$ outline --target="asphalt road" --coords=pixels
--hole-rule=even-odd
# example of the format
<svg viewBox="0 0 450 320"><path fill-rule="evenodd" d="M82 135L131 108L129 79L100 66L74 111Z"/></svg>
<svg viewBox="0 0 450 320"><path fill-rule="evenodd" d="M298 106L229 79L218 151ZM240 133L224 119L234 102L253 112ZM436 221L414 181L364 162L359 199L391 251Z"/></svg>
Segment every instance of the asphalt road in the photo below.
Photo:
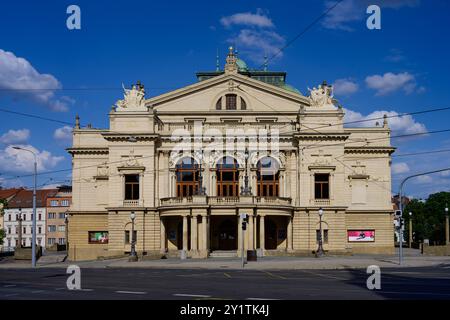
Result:
<svg viewBox="0 0 450 320"><path fill-rule="evenodd" d="M381 269L381 290L368 290L366 284L368 275L365 270L278 270L266 271L244 270L184 270L115 268L95 269L81 269L81 290L68 290L66 284L68 276L65 269L47 268L33 270L29 269L4 269L0 271L0 300L43 299L181 299L235 299L242 300L275 299L433 299L450 299L450 264L438 267L422 268Z"/></svg>

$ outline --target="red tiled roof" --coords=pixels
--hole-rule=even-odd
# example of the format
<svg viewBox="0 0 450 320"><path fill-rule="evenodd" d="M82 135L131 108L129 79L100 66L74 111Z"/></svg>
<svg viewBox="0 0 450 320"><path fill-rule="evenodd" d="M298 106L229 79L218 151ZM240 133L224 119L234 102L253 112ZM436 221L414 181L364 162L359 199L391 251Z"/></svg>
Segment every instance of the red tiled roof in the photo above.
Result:
<svg viewBox="0 0 450 320"><path fill-rule="evenodd" d="M20 191L24 189L20 188L18 189L0 189L0 199L9 199L15 195Z"/></svg>
<svg viewBox="0 0 450 320"><path fill-rule="evenodd" d="M22 190L17 193L15 197L11 199L8 203L8 208L31 208L33 205L32 201L33 199L33 190ZM42 190L37 190L36 195L36 207L46 207L46 199L53 196L57 193L58 189L44 189Z"/></svg>

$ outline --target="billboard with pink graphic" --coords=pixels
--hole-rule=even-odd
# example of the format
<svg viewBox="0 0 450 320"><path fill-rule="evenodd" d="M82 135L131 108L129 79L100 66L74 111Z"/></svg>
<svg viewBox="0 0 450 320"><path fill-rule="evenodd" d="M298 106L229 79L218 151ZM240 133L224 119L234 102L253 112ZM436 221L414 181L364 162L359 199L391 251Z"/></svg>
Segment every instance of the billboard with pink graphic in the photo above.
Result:
<svg viewBox="0 0 450 320"><path fill-rule="evenodd" d="M373 230L349 230L347 231L348 235L348 241L351 242L374 242L375 240L375 231Z"/></svg>

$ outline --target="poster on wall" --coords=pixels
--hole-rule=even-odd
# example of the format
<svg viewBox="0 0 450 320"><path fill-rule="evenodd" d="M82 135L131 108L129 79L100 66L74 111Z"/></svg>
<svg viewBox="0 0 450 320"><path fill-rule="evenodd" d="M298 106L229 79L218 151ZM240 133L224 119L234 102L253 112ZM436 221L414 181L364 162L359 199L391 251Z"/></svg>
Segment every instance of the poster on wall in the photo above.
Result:
<svg viewBox="0 0 450 320"><path fill-rule="evenodd" d="M374 242L375 240L375 231L373 230L349 230L347 231L348 235L348 241L351 242Z"/></svg>
<svg viewBox="0 0 450 320"><path fill-rule="evenodd" d="M91 231L93 232L89 232L89 243L98 243L107 244L109 239L107 231Z"/></svg>

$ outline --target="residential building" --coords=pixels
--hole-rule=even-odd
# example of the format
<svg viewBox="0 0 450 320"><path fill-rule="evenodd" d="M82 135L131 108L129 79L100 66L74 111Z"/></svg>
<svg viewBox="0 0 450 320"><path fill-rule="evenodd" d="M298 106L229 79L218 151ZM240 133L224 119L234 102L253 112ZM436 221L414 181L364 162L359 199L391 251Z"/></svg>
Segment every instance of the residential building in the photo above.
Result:
<svg viewBox="0 0 450 320"><path fill-rule="evenodd" d="M55 244L66 245L66 214L70 206L72 197L71 196L72 191L71 186L59 186L56 195L47 197L47 218L46 235L47 247Z"/></svg>
<svg viewBox="0 0 450 320"><path fill-rule="evenodd" d="M198 72L196 83L167 93L145 99L145 87L140 82L125 91L124 99L117 101L109 113L109 129L81 127L78 116L73 133L73 146L67 150L72 156L73 199L69 217L69 258L73 260L91 259L130 252L133 238L139 254L178 253L182 251L194 258L206 258L215 250L239 254L242 250L257 250L259 255L306 255L317 249L318 240L322 238L325 251L333 253L394 253L393 209L391 201L391 155L395 149L390 144L390 131L386 117L372 127L344 127L344 110L333 97L332 86L322 83L305 96L286 82L287 73L266 70L251 70L230 48L223 71ZM134 224L135 236L130 235L133 227L131 213L135 214ZM248 215L248 223L245 231L240 227ZM324 212L321 221L318 213L321 207Z"/></svg>
<svg viewBox="0 0 450 320"><path fill-rule="evenodd" d="M6 232L6 236L4 242L4 246L14 248L19 245L19 238L22 237L22 246L30 247L32 243L33 200L33 190L20 190L8 203L8 207L4 211L4 228ZM55 195L58 190L52 189L46 190L37 190L36 197L36 212L37 216L36 225L37 229L36 238L36 244L45 247L46 241L46 217L47 211L46 204L47 197Z"/></svg>
<svg viewBox="0 0 450 320"><path fill-rule="evenodd" d="M4 210L10 200L21 190L23 190L21 188L17 189L18 188L15 188L11 189L0 189L0 230L3 229L4 223Z"/></svg>

